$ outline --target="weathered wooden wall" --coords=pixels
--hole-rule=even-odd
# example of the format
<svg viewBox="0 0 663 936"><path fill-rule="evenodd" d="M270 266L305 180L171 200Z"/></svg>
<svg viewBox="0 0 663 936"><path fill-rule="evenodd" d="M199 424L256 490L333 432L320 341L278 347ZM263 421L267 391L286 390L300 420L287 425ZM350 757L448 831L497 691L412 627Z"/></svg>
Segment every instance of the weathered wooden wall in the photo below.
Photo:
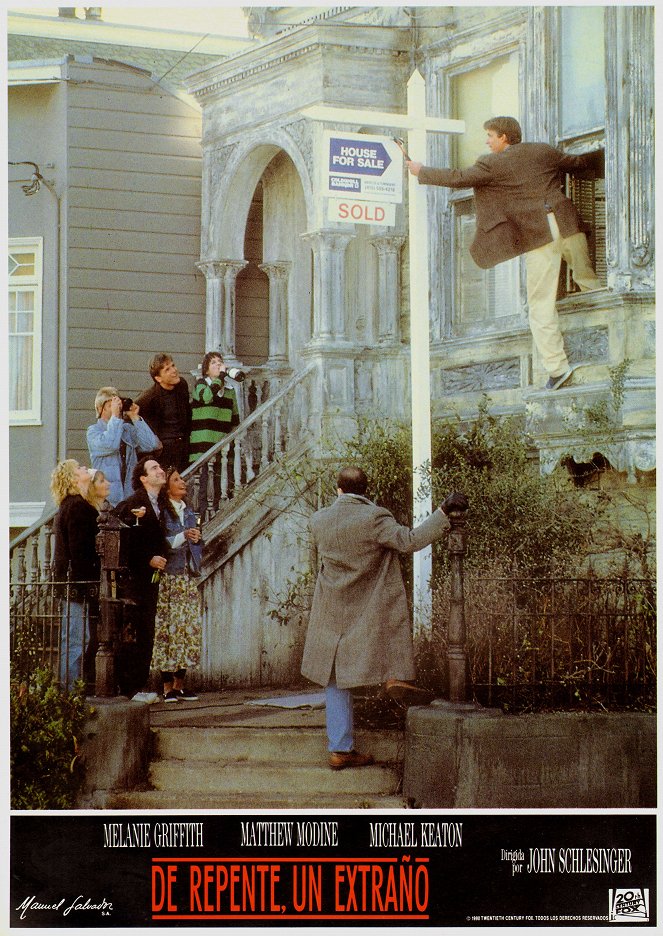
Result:
<svg viewBox="0 0 663 936"><path fill-rule="evenodd" d="M181 373L196 367L204 352L204 276L196 269L200 245L201 153L200 148L201 118L197 110L150 80L146 74L118 65L95 63L90 65L74 62L69 67L66 134L68 143L67 204L67 408L69 453L86 459L85 428L95 420L94 397L98 387L110 384L132 397L152 383L147 368L150 357L158 351L172 352Z"/></svg>

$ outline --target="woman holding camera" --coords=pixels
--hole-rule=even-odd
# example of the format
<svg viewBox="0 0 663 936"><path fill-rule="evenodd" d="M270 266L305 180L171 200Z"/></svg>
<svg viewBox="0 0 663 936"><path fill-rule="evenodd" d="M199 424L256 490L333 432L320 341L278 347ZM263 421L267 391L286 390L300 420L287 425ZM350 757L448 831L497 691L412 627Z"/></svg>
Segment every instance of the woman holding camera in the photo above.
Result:
<svg viewBox="0 0 663 936"><path fill-rule="evenodd" d="M87 442L93 468L103 471L110 484L109 502L114 506L133 494L131 483L132 471L138 461L139 455L158 451L161 447L160 440L140 416L138 405L129 399L122 400L115 387L103 387L98 392L95 399L97 422L87 428Z"/></svg>

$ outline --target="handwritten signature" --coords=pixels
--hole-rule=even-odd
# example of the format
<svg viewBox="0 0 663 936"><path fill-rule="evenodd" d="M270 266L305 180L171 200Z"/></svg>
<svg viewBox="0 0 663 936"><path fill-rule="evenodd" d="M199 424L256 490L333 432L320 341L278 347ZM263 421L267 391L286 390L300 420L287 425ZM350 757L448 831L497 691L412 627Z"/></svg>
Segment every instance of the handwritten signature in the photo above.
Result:
<svg viewBox="0 0 663 936"><path fill-rule="evenodd" d="M77 896L74 901L67 905L67 897L53 903L40 903L34 895L25 899L15 910L21 911L20 919L25 919L28 911L59 911L65 917L75 911L83 911L88 910L101 911L103 915L109 915L113 908L112 903L103 898L99 902L95 902L90 898L86 898L82 895Z"/></svg>

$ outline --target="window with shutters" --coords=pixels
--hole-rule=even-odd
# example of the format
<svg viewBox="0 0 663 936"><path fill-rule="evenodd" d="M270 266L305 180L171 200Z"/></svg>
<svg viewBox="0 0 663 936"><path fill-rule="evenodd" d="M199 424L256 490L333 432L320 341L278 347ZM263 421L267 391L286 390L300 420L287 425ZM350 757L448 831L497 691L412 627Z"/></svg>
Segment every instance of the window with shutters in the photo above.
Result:
<svg viewBox="0 0 663 936"><path fill-rule="evenodd" d="M603 286L607 284L606 233L605 181L601 178L595 180L575 177L570 174L567 178L567 194L573 201L583 221L588 226L587 237L590 257L595 271ZM565 264L560 281L562 295L579 292L579 288L573 281Z"/></svg>
<svg viewBox="0 0 663 936"><path fill-rule="evenodd" d="M603 147L606 109L604 7L592 7L562 6L558 11L559 72L558 77L558 145L567 152L579 154ZM588 229L587 233L590 256L599 279L604 286L607 282L605 179L570 175L566 179L566 193L573 201ZM580 291L563 263L560 279L559 298Z"/></svg>
<svg viewBox="0 0 663 936"><path fill-rule="evenodd" d="M8 240L8 366L10 425L33 425L41 422L41 335L42 313L42 238L16 238Z"/></svg>

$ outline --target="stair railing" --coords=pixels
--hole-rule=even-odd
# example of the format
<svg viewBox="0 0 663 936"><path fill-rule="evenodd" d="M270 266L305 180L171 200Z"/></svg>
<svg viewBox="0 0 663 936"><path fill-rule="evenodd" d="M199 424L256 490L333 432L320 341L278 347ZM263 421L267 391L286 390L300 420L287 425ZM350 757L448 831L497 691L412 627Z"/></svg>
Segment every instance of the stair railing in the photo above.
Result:
<svg viewBox="0 0 663 936"><path fill-rule="evenodd" d="M315 402L318 397L317 368L312 364L294 376L275 395L258 404L254 411L230 433L212 447L181 474L190 486L190 501L199 514L203 523L209 522L230 499L234 497L270 465L289 450L314 434Z"/></svg>

